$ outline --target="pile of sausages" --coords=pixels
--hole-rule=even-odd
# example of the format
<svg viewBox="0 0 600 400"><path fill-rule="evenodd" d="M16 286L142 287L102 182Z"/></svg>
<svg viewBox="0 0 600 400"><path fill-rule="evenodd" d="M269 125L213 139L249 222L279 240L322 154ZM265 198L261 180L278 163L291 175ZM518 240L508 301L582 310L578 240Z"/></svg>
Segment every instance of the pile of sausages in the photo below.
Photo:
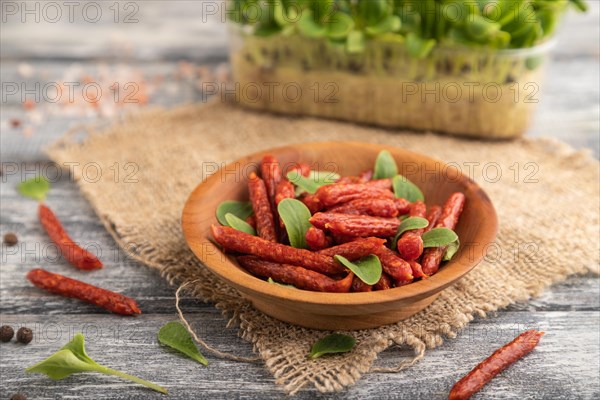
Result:
<svg viewBox="0 0 600 400"><path fill-rule="evenodd" d="M392 179L372 179L372 172L368 171L356 176L342 177L334 183L322 186L313 194L305 192L297 198L311 211L310 226L305 236L308 249L290 247L283 224L277 212L277 206L282 200L295 197L295 186L282 173L279 163L273 156L268 155L263 158L260 169L261 177L254 173L250 175L248 182L249 195L254 213L246 221L256 229L257 237L226 226L212 225L212 237L224 250L241 254L237 258L240 265L255 276L294 286L300 289L327 292L364 292L389 289L409 284L417 280L424 279L438 272L446 247L424 249L421 235L434 228L442 227L454 230L466 200L462 193L453 193L443 206L427 206L422 201L410 202L405 199L395 197L392 187ZM375 254L380 260L383 272L379 281L373 285L366 284L333 258L336 254L353 261ZM397 251L390 248L391 243L398 230L402 216L419 217L428 219L428 227L407 231L397 241ZM291 168L307 178L311 168L305 164L296 164Z"/></svg>

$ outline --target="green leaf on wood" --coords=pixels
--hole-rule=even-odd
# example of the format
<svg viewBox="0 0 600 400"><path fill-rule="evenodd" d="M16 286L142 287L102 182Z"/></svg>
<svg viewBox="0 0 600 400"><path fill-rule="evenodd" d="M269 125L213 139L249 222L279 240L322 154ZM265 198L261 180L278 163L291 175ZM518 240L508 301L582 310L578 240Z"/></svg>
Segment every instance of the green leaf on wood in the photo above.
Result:
<svg viewBox="0 0 600 400"><path fill-rule="evenodd" d="M287 284L284 284L274 281L270 276L267 280L268 283L273 284L279 286L295 289L299 289L295 287L295 286Z"/></svg>
<svg viewBox="0 0 600 400"><path fill-rule="evenodd" d="M230 201L223 201L218 207L216 211L216 215L217 219L221 224L225 226L229 226L229 225L225 217L226 214L230 213L242 220L244 220L254 213L250 202Z"/></svg>
<svg viewBox="0 0 600 400"><path fill-rule="evenodd" d="M349 269L360 279L365 283L369 285L374 285L380 280L382 273L382 268L381 263L378 257L374 255L369 255L353 262L340 255L335 255L334 258L343 265Z"/></svg>
<svg viewBox="0 0 600 400"><path fill-rule="evenodd" d="M256 236L256 232L254 228L249 224L235 215L231 213L225 214L225 219L228 225L229 226L239 231L247 233L251 235Z"/></svg>
<svg viewBox="0 0 600 400"><path fill-rule="evenodd" d="M447 261L451 260L458 251L460 247L460 241L457 237L457 240L449 244L444 254L442 261Z"/></svg>
<svg viewBox="0 0 600 400"><path fill-rule="evenodd" d="M172 321L161 327L158 333L158 338L159 342L180 352L192 359L206 366L208 362L198 350L190 334L184 325L177 321Z"/></svg>
<svg viewBox="0 0 600 400"><path fill-rule="evenodd" d="M19 183L17 186L19 193L23 196L31 198L35 200L42 201L46 198L47 194L50 189L50 183L45 177L41 176L37 176Z"/></svg>
<svg viewBox="0 0 600 400"><path fill-rule="evenodd" d="M293 170L286 175L287 179L303 192L307 192L313 194L322 186L333 183L340 179L339 174L328 171L311 171L308 177L304 177L301 173L296 170ZM296 193L298 194L298 189Z"/></svg>
<svg viewBox="0 0 600 400"><path fill-rule="evenodd" d="M335 333L326 336L314 344L311 349L309 356L310 359L314 359L326 354L339 353L343 353L351 351L354 347L357 341L353 337L346 335Z"/></svg>
<svg viewBox="0 0 600 400"><path fill-rule="evenodd" d="M429 223L427 219L419 217L410 217L403 220L399 226L396 234L393 239L392 244L392 249L396 249L397 242L401 235L405 232L409 230L419 229L427 227Z"/></svg>
<svg viewBox="0 0 600 400"><path fill-rule="evenodd" d="M311 216L310 210L301 201L294 199L284 199L279 204L277 208L280 216L285 225L286 230L291 246L297 248L306 248L307 246L305 236L307 231L311 226L309 220Z"/></svg>
<svg viewBox="0 0 600 400"><path fill-rule="evenodd" d="M403 198L409 201L409 202L424 201L424 196L420 189L416 185L410 181L405 177L401 175L398 175L393 178L393 188L396 198Z"/></svg>
<svg viewBox="0 0 600 400"><path fill-rule="evenodd" d="M389 151L384 150L379 153L375 162L374 170L373 179L379 179L392 178L398 174L398 168L396 163L393 157Z"/></svg>
<svg viewBox="0 0 600 400"><path fill-rule="evenodd" d="M435 228L427 232L422 235L423 245L424 248L433 247L442 247L447 246L452 243L458 240L457 234L453 231L447 228Z"/></svg>
<svg viewBox="0 0 600 400"><path fill-rule="evenodd" d="M141 384L161 393L167 394L167 389L153 383L131 375L106 367L95 362L86 354L84 344L84 336L80 333L76 333L73 339L58 351L43 361L26 369L26 372L45 374L53 380L61 380L73 374L85 372L97 372L122 378Z"/></svg>

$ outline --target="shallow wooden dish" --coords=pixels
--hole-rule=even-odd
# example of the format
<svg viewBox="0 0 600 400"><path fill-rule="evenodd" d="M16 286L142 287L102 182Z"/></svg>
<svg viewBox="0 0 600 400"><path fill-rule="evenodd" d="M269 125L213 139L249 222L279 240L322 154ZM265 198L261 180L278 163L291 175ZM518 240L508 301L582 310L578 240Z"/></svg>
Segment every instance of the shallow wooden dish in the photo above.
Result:
<svg viewBox="0 0 600 400"><path fill-rule="evenodd" d="M494 240L497 229L497 216L491 201L479 186L455 168L423 155L397 148L358 142L328 142L302 144L277 148L253 154L227 165L208 178L192 192L185 205L182 217L183 232L189 246L207 268L234 287L258 309L270 316L294 324L310 328L326 330L350 330L370 328L393 323L409 317L428 306L444 289L458 280L478 264L483 257L486 246ZM277 157L282 165L304 162L310 164L315 169L334 170L343 176L354 175L373 167L376 156L383 149L389 150L395 158L401 173L421 188L428 204L442 204L451 193L458 191L465 193L466 205L456 230L461 242L461 248L452 260L441 267L440 271L428 279L405 286L384 291L340 294L305 291L273 285L251 275L240 267L233 256L225 254L211 241L210 226L217 223L215 209L224 200L248 200L246 180L250 172L256 171L264 154L271 154Z"/></svg>

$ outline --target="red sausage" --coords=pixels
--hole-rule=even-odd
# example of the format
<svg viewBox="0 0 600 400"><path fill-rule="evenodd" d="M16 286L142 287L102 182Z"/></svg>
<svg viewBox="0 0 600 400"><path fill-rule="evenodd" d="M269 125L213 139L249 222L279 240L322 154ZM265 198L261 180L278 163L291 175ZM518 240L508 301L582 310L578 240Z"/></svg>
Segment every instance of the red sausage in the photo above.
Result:
<svg viewBox="0 0 600 400"><path fill-rule="evenodd" d="M264 239L273 242L277 241L277 237L275 227L275 222L270 203L269 198L265 184L265 182L254 173L252 173L249 178L248 184L250 199L256 220L256 224L258 235Z"/></svg>
<svg viewBox="0 0 600 400"><path fill-rule="evenodd" d="M311 213L311 214L315 214L323 209L323 205L315 194L305 193L304 194L300 196L299 200L305 204Z"/></svg>
<svg viewBox="0 0 600 400"><path fill-rule="evenodd" d="M247 223L255 229L256 229L256 219L254 215L249 215L251 216L247 217L245 222Z"/></svg>
<svg viewBox="0 0 600 400"><path fill-rule="evenodd" d="M328 210L329 212L358 215L365 215L390 218L396 217L398 214L398 210L393 199L358 199L334 207Z"/></svg>
<svg viewBox="0 0 600 400"><path fill-rule="evenodd" d="M305 235L305 239L307 244L311 249L315 251L323 249L328 247L331 243L331 239L326 236L324 231L320 229L314 227L310 227L307 231Z"/></svg>
<svg viewBox="0 0 600 400"><path fill-rule="evenodd" d="M411 203L407 200L402 198L397 198L393 201L395 201L396 207L398 211L398 215L405 215L409 213L410 211L410 207Z"/></svg>
<svg viewBox="0 0 600 400"><path fill-rule="evenodd" d="M295 198L294 185L286 179L282 179L279 183L276 190L275 200L275 204L278 205L282 200L290 198L291 199Z"/></svg>
<svg viewBox="0 0 600 400"><path fill-rule="evenodd" d="M300 289L324 292L349 292L353 281L354 274L351 272L344 278L340 280L335 280L327 276L314 271L297 266L276 263L265 261L253 256L240 256L238 259L239 263L247 270L254 275L265 278L271 278L276 281L292 285Z"/></svg>
<svg viewBox="0 0 600 400"><path fill-rule="evenodd" d="M397 249L402 258L406 260L415 260L420 257L423 251L423 242L421 236L425 228L407 231L401 236L397 243ZM411 204L409 217L415 217L426 218L426 207L424 203L420 201Z"/></svg>
<svg viewBox="0 0 600 400"><path fill-rule="evenodd" d="M440 206L435 205L435 206L430 207L430 208L427 215L428 222L428 226L424 229L424 232L427 232L434 228L441 216L442 212L442 210Z"/></svg>
<svg viewBox="0 0 600 400"><path fill-rule="evenodd" d="M454 229L462 212L465 201L465 195L457 192L452 194L445 203L440 217L435 227L444 227L450 229ZM423 271L426 275L430 276L437 272L446 249L446 247L440 247L436 248L429 248L425 249L421 263Z"/></svg>
<svg viewBox="0 0 600 400"><path fill-rule="evenodd" d="M278 160L271 155L265 155L262 160L261 165L261 176L265 184L270 203L273 207L275 204L275 198L277 187L281 179L281 171ZM275 212L275 208L272 208L273 212Z"/></svg>
<svg viewBox="0 0 600 400"><path fill-rule="evenodd" d="M334 184L322 186L317 190L316 194L322 204L328 207L362 198L385 198L394 199L394 194L388 189L390 188L383 187L381 181L371 181L367 183L353 184Z"/></svg>
<svg viewBox="0 0 600 400"><path fill-rule="evenodd" d="M305 177L309 177L311 169L309 165L305 163L295 163L293 167L289 169L287 173L294 171L296 171L301 174L301 176Z"/></svg>
<svg viewBox="0 0 600 400"><path fill-rule="evenodd" d="M383 271L391 277L395 282L412 281L413 277L412 270L408 262L399 257L397 253L382 245L375 253L381 261Z"/></svg>
<svg viewBox="0 0 600 400"><path fill-rule="evenodd" d="M41 269L33 269L27 275L27 279L36 286L49 292L60 295L64 297L75 298L95 305L117 314L126 315L142 314L135 300L126 296L73 279Z"/></svg>
<svg viewBox="0 0 600 400"><path fill-rule="evenodd" d="M328 230L335 234L340 235L358 237L368 237L372 236L379 237L389 237L394 235L398 228L400 221L396 218L388 218L332 213L316 213L310 220L311 224L321 229Z"/></svg>
<svg viewBox="0 0 600 400"><path fill-rule="evenodd" d="M212 234L216 242L222 246L225 250L254 255L269 261L277 263L296 265L327 275L335 275L344 272L346 268L334 261L333 257L315 253L308 250L295 248L281 244L270 242L266 240L234 229L229 227L213 225L211 228Z"/></svg>
<svg viewBox="0 0 600 400"><path fill-rule="evenodd" d="M354 276L351 288L351 292L370 292L373 290L373 286L369 285L364 282L359 278L355 276Z"/></svg>
<svg viewBox="0 0 600 400"><path fill-rule="evenodd" d="M385 290L390 289L394 286L392 280L389 275L384 272L383 271L380 279L373 287L374 290Z"/></svg>
<svg viewBox="0 0 600 400"><path fill-rule="evenodd" d="M83 270L90 270L99 269L104 266L99 259L93 254L84 249L74 242L64 229L61 223L51 209L44 204L40 203L38 211L40 221L50 238L58 247L62 255L74 266Z"/></svg>
<svg viewBox="0 0 600 400"><path fill-rule="evenodd" d="M414 278L425 278L428 276L423 273L421 264L414 260L408 261L408 262L411 268L412 272Z"/></svg>
<svg viewBox="0 0 600 400"><path fill-rule="evenodd" d="M318 251L319 254L330 256L340 255L351 261L373 254L381 247L385 244L385 240L373 237L368 238L361 238L356 240Z"/></svg>
<svg viewBox="0 0 600 400"><path fill-rule="evenodd" d="M478 365L470 372L452 387L448 399L451 400L465 400L469 398L477 392L497 375L509 366L532 351L539 342L544 333L534 330L529 330L516 337L514 340L496 351L489 357Z"/></svg>

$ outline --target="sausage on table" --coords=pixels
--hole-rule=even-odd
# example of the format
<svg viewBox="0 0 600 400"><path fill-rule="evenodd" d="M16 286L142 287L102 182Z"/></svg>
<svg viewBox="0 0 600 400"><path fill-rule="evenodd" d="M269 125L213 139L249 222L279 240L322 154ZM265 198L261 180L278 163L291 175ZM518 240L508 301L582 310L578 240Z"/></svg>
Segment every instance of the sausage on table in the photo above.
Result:
<svg viewBox="0 0 600 400"><path fill-rule="evenodd" d="M478 365L470 372L452 387L448 399L451 400L465 400L469 398L477 392L498 374L512 364L532 351L539 342L544 333L534 330L529 330L516 337L514 340L496 351L489 357Z"/></svg>
<svg viewBox="0 0 600 400"><path fill-rule="evenodd" d="M83 270L90 270L99 269L104 266L99 259L93 254L84 249L74 242L64 229L61 223L51 209L44 204L40 203L38 211L40 221L50 238L58 247L62 255L74 266Z"/></svg>

